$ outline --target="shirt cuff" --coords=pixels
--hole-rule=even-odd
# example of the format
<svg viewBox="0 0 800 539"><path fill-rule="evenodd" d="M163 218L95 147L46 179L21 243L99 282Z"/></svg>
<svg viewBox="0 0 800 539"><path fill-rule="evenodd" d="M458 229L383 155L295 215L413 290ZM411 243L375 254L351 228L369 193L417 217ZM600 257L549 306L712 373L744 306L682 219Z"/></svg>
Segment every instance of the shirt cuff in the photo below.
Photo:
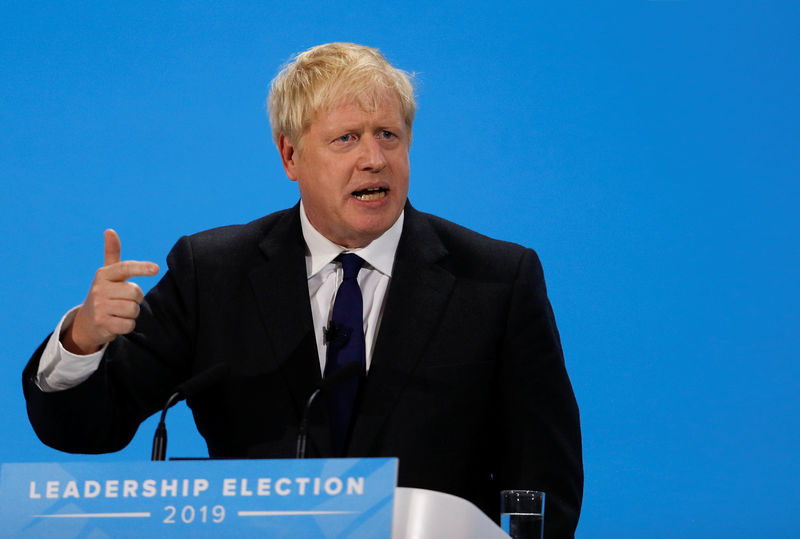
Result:
<svg viewBox="0 0 800 539"><path fill-rule="evenodd" d="M68 389L76 386L91 376L97 369L105 351L107 344L98 351L87 355L80 355L69 352L60 342L60 338L64 331L71 325L80 306L76 306L65 314L50 337L40 359L36 383L40 390L47 392L53 392Z"/></svg>

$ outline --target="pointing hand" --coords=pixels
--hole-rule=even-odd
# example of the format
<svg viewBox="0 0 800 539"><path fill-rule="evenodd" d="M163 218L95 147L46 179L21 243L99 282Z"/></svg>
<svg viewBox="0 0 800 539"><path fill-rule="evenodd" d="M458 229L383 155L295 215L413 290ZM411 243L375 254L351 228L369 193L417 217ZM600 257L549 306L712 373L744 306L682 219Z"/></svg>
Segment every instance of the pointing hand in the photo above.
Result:
<svg viewBox="0 0 800 539"><path fill-rule="evenodd" d="M143 299L143 292L137 284L127 281L132 277L157 275L159 268L153 262L125 260L120 262L121 246L119 238L114 230L109 229L104 232L104 266L98 269L85 301L79 309L72 324L62 336L62 343L71 353L86 354L95 352L106 343L112 341L117 335L131 333L135 327L135 321L139 313L139 305Z"/></svg>

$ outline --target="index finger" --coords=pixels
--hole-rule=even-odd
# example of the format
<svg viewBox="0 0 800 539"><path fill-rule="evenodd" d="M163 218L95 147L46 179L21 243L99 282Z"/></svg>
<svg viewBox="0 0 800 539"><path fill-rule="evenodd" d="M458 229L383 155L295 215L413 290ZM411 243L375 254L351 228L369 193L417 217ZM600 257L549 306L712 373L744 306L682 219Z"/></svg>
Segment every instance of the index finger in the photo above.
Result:
<svg viewBox="0 0 800 539"><path fill-rule="evenodd" d="M115 263L119 262L121 257L121 243L117 234L113 229L108 229L104 231L104 266L108 266Z"/></svg>
<svg viewBox="0 0 800 539"><path fill-rule="evenodd" d="M145 261L137 261L129 260L116 263L101 269L103 273L102 277L111 281L124 281L132 277L145 276L153 276L157 274L159 270L158 265L154 263Z"/></svg>

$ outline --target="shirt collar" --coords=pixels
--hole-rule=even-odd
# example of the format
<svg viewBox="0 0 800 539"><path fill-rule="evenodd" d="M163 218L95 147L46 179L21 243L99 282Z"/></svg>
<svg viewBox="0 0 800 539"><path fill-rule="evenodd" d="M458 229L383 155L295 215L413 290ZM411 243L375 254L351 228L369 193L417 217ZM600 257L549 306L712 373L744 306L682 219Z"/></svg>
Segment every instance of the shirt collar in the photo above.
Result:
<svg viewBox="0 0 800 539"><path fill-rule="evenodd" d="M380 236L364 247L355 249L348 249L332 242L313 227L307 217L301 199L300 206L300 217L302 231L307 248L306 264L307 270L307 278L311 278L344 251L355 253L363 259L372 267L387 276L391 277L393 265L398 244L401 236L404 219L404 210L393 225Z"/></svg>

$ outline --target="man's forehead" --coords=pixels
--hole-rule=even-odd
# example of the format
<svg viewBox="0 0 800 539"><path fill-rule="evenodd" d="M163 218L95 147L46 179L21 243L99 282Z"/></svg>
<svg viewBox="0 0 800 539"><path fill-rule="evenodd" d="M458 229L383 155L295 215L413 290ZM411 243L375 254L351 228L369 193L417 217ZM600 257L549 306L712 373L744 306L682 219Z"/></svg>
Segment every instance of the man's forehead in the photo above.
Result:
<svg viewBox="0 0 800 539"><path fill-rule="evenodd" d="M392 91L386 88L376 89L366 92L352 92L344 93L334 98L326 105L321 108L322 113L327 113L335 110L354 109L358 109L364 112L375 112L381 109L388 109L393 108L402 113L398 96Z"/></svg>
<svg viewBox="0 0 800 539"><path fill-rule="evenodd" d="M320 123L334 123L359 120L368 118L385 122L404 122L403 112L397 97L392 94L388 95L376 96L372 98L356 95L345 95L313 115L309 126Z"/></svg>

